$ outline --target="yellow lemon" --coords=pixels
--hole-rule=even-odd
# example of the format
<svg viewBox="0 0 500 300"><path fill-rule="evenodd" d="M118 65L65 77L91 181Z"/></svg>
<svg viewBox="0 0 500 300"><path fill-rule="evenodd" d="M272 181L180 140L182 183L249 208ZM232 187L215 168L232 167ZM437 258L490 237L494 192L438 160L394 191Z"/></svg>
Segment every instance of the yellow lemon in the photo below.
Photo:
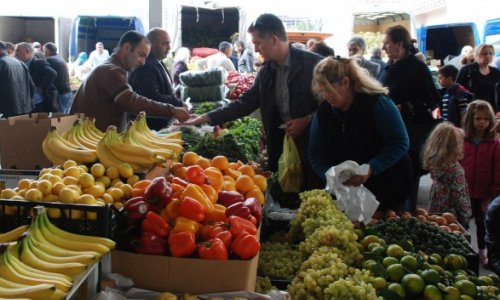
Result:
<svg viewBox="0 0 500 300"><path fill-rule="evenodd" d="M64 173L62 169L56 168L54 168L50 170L50 174L51 174L58 177L62 178L64 175Z"/></svg>
<svg viewBox="0 0 500 300"><path fill-rule="evenodd" d="M35 180L31 182L29 188L27 189L31 189L36 188L38 182L39 181Z"/></svg>
<svg viewBox="0 0 500 300"><path fill-rule="evenodd" d="M104 196L105 191L105 187L101 184L96 184L94 185L89 187L84 190L85 193L92 195L96 198L98 198L102 197L103 194Z"/></svg>
<svg viewBox="0 0 500 300"><path fill-rule="evenodd" d="M134 175L134 173L133 169L130 164L126 163L123 163L118 166L118 169L120 176L127 179L133 175Z"/></svg>
<svg viewBox="0 0 500 300"><path fill-rule="evenodd" d="M89 194L83 194L77 199L77 203L82 204L86 204L90 205L92 204L96 204L97 202L94 196Z"/></svg>
<svg viewBox="0 0 500 300"><path fill-rule="evenodd" d="M50 218L55 219L60 218L62 215L62 213L60 209L58 208L47 208L47 213Z"/></svg>
<svg viewBox="0 0 500 300"><path fill-rule="evenodd" d="M19 189L17 192L18 195L22 197L23 200L24 198L24 196L26 192L29 188L27 189Z"/></svg>
<svg viewBox="0 0 500 300"><path fill-rule="evenodd" d="M13 189L8 188L3 190L2 190L0 194L0 198L3 199L11 199L13 197L18 195L18 193Z"/></svg>
<svg viewBox="0 0 500 300"><path fill-rule="evenodd" d="M62 184L63 180L62 177L57 176L53 175L48 178L48 179L52 184L53 185L57 183L57 182L61 182Z"/></svg>
<svg viewBox="0 0 500 300"><path fill-rule="evenodd" d="M85 188L93 186L95 182L94 176L88 173L83 173L78 177L78 181L81 186L81 187Z"/></svg>
<svg viewBox="0 0 500 300"><path fill-rule="evenodd" d="M54 194L47 194L49 195L44 195L43 200L43 202L59 202L59 198L58 195Z"/></svg>
<svg viewBox="0 0 500 300"><path fill-rule="evenodd" d="M131 185L127 184L122 184L119 188L122 190L123 194L123 199L126 200L130 199L132 196L132 189L133 189Z"/></svg>
<svg viewBox="0 0 500 300"><path fill-rule="evenodd" d="M37 202L41 202L43 198L43 193L39 190L35 188L30 188L32 189L27 190L24 196L24 198L28 201Z"/></svg>
<svg viewBox="0 0 500 300"><path fill-rule="evenodd" d="M67 186L62 182L58 182L54 184L53 183L52 189L52 193L58 195L61 189Z"/></svg>
<svg viewBox="0 0 500 300"><path fill-rule="evenodd" d="M52 190L52 183L48 180L39 180L37 184L37 189L39 190L45 195L51 194Z"/></svg>
<svg viewBox="0 0 500 300"><path fill-rule="evenodd" d="M24 178L26 179L21 179L18 183L19 190L20 189L28 189L32 180L28 179Z"/></svg>
<svg viewBox="0 0 500 300"><path fill-rule="evenodd" d="M42 169L39 173L39 177L40 177L46 174L50 173L51 169L49 168L46 168Z"/></svg>
<svg viewBox="0 0 500 300"><path fill-rule="evenodd" d="M112 204L114 201L113 197L109 194L108 193L104 193L102 196L102 199L105 204Z"/></svg>
<svg viewBox="0 0 500 300"><path fill-rule="evenodd" d="M132 186L141 179L139 177L138 175L132 175L131 177L127 178L127 184L131 185Z"/></svg>
<svg viewBox="0 0 500 300"><path fill-rule="evenodd" d="M121 201L124 195L123 191L119 188L111 187L112 188L107 188L109 189L105 192L108 194L112 197L114 202Z"/></svg>
<svg viewBox="0 0 500 300"><path fill-rule="evenodd" d="M123 186L123 183L120 178L115 178L117 179L113 179L111 182L111 187L114 187L119 188L122 184Z"/></svg>
<svg viewBox="0 0 500 300"><path fill-rule="evenodd" d="M66 187L74 190L78 195L79 197L82 193L82 192L81 188L77 185L67 185Z"/></svg>
<svg viewBox="0 0 500 300"><path fill-rule="evenodd" d="M59 196L59 200L64 203L75 203L77 200L79 196L76 191L72 189L69 187L65 187L61 189L58 196Z"/></svg>
<svg viewBox="0 0 500 300"><path fill-rule="evenodd" d="M66 170L70 168L70 167L74 167L78 166L77 162L76 162L73 160L67 160L63 165L63 169Z"/></svg>
<svg viewBox="0 0 500 300"><path fill-rule="evenodd" d="M113 167L108 167L106 171L106 176L107 176L112 180L118 178L120 175L118 169L119 168Z"/></svg>
<svg viewBox="0 0 500 300"><path fill-rule="evenodd" d="M103 184L106 188L110 186L111 186L111 179L107 176L102 176L97 178L97 182L99 182Z"/></svg>
<svg viewBox="0 0 500 300"><path fill-rule="evenodd" d="M85 165L78 165L78 166L83 172L84 173L88 173L89 170L87 166Z"/></svg>
<svg viewBox="0 0 500 300"><path fill-rule="evenodd" d="M64 177L63 179L63 183L66 185L75 185L79 184L77 177L67 176L69 177Z"/></svg>
<svg viewBox="0 0 500 300"><path fill-rule="evenodd" d="M97 163L93 164L90 170L92 175L96 178L103 176L104 176L106 169L104 165L100 163Z"/></svg>
<svg viewBox="0 0 500 300"><path fill-rule="evenodd" d="M78 178L82 172L82 169L76 166L72 166L74 167L70 167L67 169L65 169L64 173L64 177L70 176L76 178Z"/></svg>

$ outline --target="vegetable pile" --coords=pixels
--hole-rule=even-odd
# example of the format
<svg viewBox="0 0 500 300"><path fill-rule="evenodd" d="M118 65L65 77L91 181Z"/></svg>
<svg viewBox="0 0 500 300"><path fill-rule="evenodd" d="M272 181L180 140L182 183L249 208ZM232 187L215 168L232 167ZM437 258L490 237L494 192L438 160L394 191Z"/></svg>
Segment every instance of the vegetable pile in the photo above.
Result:
<svg viewBox="0 0 500 300"><path fill-rule="evenodd" d="M250 74L242 74L237 71L230 71L226 79L225 84L229 86L236 86L234 90L230 95L229 98L235 100L233 99L238 99L240 95L248 90L253 84L255 80L255 76Z"/></svg>

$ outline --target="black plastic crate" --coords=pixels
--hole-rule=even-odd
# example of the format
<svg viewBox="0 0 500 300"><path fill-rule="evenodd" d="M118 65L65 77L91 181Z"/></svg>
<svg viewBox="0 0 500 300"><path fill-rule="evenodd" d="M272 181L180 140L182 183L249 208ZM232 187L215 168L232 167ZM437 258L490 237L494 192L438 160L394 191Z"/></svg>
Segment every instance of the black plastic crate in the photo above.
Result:
<svg viewBox="0 0 500 300"><path fill-rule="evenodd" d="M32 216L32 209L36 206L43 206L46 208L53 208L61 210L61 216L58 218L52 218L50 219L53 224L62 229L77 234L106 237L113 239L116 226L116 209L110 204L103 206L94 206L79 204L51 203L49 202L33 202L18 200L8 200L0 199L0 232L7 232L19 226L24 225L31 224ZM72 210L79 210L83 212L82 218L77 219L72 219ZM15 211L9 214L8 211ZM95 219L92 217L95 212Z"/></svg>

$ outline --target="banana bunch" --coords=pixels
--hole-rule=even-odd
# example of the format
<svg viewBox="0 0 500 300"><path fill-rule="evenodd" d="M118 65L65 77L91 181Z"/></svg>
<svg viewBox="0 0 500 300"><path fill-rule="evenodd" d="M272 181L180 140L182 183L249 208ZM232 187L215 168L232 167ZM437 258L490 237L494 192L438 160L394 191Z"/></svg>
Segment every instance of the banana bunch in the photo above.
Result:
<svg viewBox="0 0 500 300"><path fill-rule="evenodd" d="M44 139L42 143L42 149L46 157L55 165L62 165L66 161L70 159L75 161L79 164L88 164L97 161L97 155L95 150L89 149L73 143L65 139L58 134L54 126L48 133Z"/></svg>
<svg viewBox="0 0 500 300"><path fill-rule="evenodd" d="M182 151L182 132L176 132L166 135L158 135L151 131L147 125L144 112L141 112L137 117L135 122L129 122L129 125L127 129L123 134L123 141L126 143L142 146L150 149L158 155L168 159L178 160L179 155Z"/></svg>
<svg viewBox="0 0 500 300"><path fill-rule="evenodd" d="M23 235L28 229L28 225L22 225L8 232L0 234L0 243L7 243L15 241L17 241L21 235Z"/></svg>
<svg viewBox="0 0 500 300"><path fill-rule="evenodd" d="M134 171L141 169L149 169L156 165L160 165L165 162L165 158L159 156L154 152L143 146L123 142L120 137L115 126L109 126L104 136L98 144L96 152L99 159L102 164L107 167L117 167L124 163L129 163Z"/></svg>
<svg viewBox="0 0 500 300"><path fill-rule="evenodd" d="M85 120L79 119L74 122L73 126L64 133L62 137L71 143L86 149L96 150L98 142L100 141L102 137L99 133L100 131L95 127L93 122L86 118Z"/></svg>
<svg viewBox="0 0 500 300"><path fill-rule="evenodd" d="M35 218L29 228L28 235L16 243L9 244L6 251L0 256L0 298L18 298L22 297L32 299L63 299L73 286L75 276L83 272L92 264L98 261L102 255L106 254L115 247L115 243L109 239L103 238L78 235L61 230L50 222L45 211Z"/></svg>

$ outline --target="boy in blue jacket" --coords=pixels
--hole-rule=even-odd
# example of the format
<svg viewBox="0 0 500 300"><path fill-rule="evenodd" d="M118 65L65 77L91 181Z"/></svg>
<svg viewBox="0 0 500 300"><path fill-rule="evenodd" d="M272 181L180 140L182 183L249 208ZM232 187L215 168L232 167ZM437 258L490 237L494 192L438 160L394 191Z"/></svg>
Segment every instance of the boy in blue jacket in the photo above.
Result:
<svg viewBox="0 0 500 300"><path fill-rule="evenodd" d="M466 111L468 103L473 100L473 94L471 93L461 85L455 82L458 74L458 69L452 65L445 65L438 70L438 79L439 83L443 88L441 91L442 97L440 106L441 116L444 121L448 121L452 123L457 127L461 127L463 117Z"/></svg>

